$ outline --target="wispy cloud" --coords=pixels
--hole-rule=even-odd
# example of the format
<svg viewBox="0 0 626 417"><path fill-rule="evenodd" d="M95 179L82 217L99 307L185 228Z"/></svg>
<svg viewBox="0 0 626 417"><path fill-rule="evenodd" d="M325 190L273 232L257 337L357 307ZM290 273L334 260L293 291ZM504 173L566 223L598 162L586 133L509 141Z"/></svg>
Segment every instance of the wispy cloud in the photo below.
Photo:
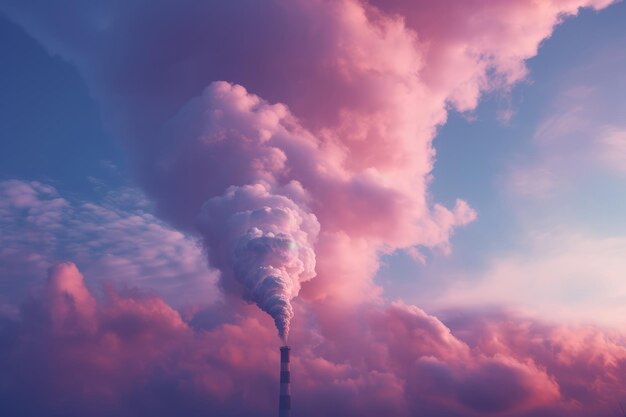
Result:
<svg viewBox="0 0 626 417"><path fill-rule="evenodd" d="M32 277L43 274L54 262L71 259L83 266L95 283L105 278L127 285L153 289L177 304L207 303L215 300L218 293L215 287L217 273L209 270L200 245L195 239L171 228L148 211L149 205L139 190L128 188L110 191L97 203L62 196L54 187L36 181L6 180L0 182L0 270L5 288L2 294L4 303L14 302L32 282Z"/></svg>
<svg viewBox="0 0 626 417"><path fill-rule="evenodd" d="M485 269L469 274L458 271L456 284L450 286L435 305L448 307L455 306L508 306L560 321L599 323L609 326L622 326L626 321L626 284L623 278L626 274L626 236L602 237L587 235L566 230L558 232L540 232L523 237L523 245L515 250L493 253Z"/></svg>

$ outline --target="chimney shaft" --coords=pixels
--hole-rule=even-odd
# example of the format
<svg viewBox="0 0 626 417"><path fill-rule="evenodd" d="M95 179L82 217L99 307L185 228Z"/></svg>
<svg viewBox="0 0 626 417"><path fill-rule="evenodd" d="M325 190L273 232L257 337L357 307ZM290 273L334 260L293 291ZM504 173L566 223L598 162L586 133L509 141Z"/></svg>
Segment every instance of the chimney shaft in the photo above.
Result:
<svg viewBox="0 0 626 417"><path fill-rule="evenodd" d="M290 384L290 374L289 363L290 349L287 345L280 348L281 356L280 387L279 412L279 417L289 417L291 407Z"/></svg>

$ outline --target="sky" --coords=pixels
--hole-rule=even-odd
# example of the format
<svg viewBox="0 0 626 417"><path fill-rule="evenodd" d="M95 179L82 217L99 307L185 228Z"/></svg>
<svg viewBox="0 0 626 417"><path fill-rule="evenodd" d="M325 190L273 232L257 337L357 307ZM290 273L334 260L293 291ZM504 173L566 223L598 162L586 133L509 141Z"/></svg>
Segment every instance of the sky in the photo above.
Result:
<svg viewBox="0 0 626 417"><path fill-rule="evenodd" d="M619 416L626 399L626 118L626 3L607 0L490 1L318 0L72 2L0 0L0 219L0 414L4 416L275 416L278 407L279 345L292 346L292 408L297 416L487 416L506 417Z"/></svg>

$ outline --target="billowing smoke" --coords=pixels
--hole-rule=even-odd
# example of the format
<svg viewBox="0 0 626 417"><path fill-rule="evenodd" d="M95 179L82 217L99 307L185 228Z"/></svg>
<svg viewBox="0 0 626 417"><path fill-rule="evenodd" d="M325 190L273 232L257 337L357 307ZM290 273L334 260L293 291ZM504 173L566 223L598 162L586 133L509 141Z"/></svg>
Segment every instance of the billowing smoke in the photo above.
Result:
<svg viewBox="0 0 626 417"><path fill-rule="evenodd" d="M273 318L281 338L286 341L293 312L290 300L298 294L301 282L315 277L315 256L312 245L319 231L319 225L316 218L287 197L270 193L269 186L260 183L254 185L229 188L224 195L207 200L199 220L199 226L207 243L210 262L220 268L229 278L225 280L225 286L232 282L231 278L242 286L244 299L254 303Z"/></svg>
<svg viewBox="0 0 626 417"><path fill-rule="evenodd" d="M475 212L461 199L450 210L434 202L428 190L435 156L432 140L450 110L472 111L484 91L510 86L525 76L524 60L533 56L557 23L583 6L604 7L612 0L413 1L409 0L278 0L183 2L149 0L90 2L0 0L0 8L52 52L75 64L101 106L106 121L128 150L133 171L165 221L202 237L211 265L220 269L223 292L253 302L274 318L281 337L286 338L293 313L291 303L303 286L301 310L312 323L290 337L302 347L298 369L302 416L336 415L523 416L611 416L605 406L626 384L626 350L622 333L612 337L595 329L567 329L506 315L462 314L453 329L414 306L373 304L382 291L373 280L382 253L446 247L452 230L475 219ZM255 311L239 315L240 302L219 307L199 332L161 300L110 291L102 304L84 288L80 274L69 266L57 269L46 300L23 308L23 323L0 324L0 370L0 404L16 409L11 415L207 415L267 415L276 408L270 391L276 369L267 360L274 331L260 322Z"/></svg>
<svg viewBox="0 0 626 417"><path fill-rule="evenodd" d="M221 286L229 294L241 295L247 301L255 304L273 318L281 338L286 341L293 312L290 300L297 296L303 282L316 276L314 246L320 229L318 220L308 207L309 199L300 182L294 179L298 173L289 166L296 152L303 155L307 152L298 148L310 148L309 155L315 155L312 139L294 130L288 111L281 105L272 105L246 92L243 87L224 82L216 82L209 85L201 96L192 100L168 123L160 140L158 158L149 160L146 172L159 173L164 183L171 182L173 189L167 196L177 196L164 208L172 218L187 222L189 217L194 218L193 230L200 231L211 265L221 270ZM177 205L182 199L185 207L197 207L191 213L181 212ZM198 178L206 178L206 187L196 185ZM191 182L191 187L180 186Z"/></svg>
<svg viewBox="0 0 626 417"><path fill-rule="evenodd" d="M449 209L433 202L429 192L435 153L432 142L438 127L445 123L449 108L468 112L476 107L482 92L512 85L526 75L524 60L535 55L539 44L566 15L574 15L581 6L604 7L612 0L517 0L503 3L483 0L469 2L388 0L280 0L178 3L161 1L104 2L95 8L87 1L69 6L46 1L0 0L0 8L53 52L75 64L101 106L107 123L128 149L133 171L163 219L184 231L200 232L212 266L220 268L222 289L256 304L274 318L281 336L286 337L293 312L289 302L299 293L301 283L320 273L308 294L312 300L333 299L342 311L349 304L367 303L381 292L373 282L380 253L401 250L419 255L419 247L446 248L453 230L472 221L477 215L462 199ZM327 306L313 305L317 314L337 317Z"/></svg>

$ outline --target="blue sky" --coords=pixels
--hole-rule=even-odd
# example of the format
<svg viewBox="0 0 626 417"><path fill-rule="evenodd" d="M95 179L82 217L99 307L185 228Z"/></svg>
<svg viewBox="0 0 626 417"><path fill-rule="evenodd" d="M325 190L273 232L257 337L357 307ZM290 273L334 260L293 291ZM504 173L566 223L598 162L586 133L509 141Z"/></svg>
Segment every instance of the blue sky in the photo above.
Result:
<svg viewBox="0 0 626 417"><path fill-rule="evenodd" d="M76 193L92 196L93 187L87 177L99 178L114 187L120 185L116 172L111 169L113 165L121 169L125 168L124 158L118 144L110 133L105 130L97 104L89 94L87 87L75 68L60 57L51 55L39 44L14 23L2 16L0 22L0 47L4 56L9 57L0 69L0 79L2 94L0 98L0 129L3 139L0 145L0 160L3 178L14 178L50 180Z"/></svg>
<svg viewBox="0 0 626 417"><path fill-rule="evenodd" d="M478 219L452 236L452 254L429 253L429 261L425 266L401 252L388 258L378 276L390 298L410 296L416 303L429 305L432 296L446 291L449 284L447 270L464 270L463 274L454 273L454 280L481 280L487 272L490 261L505 253L532 254L528 233L550 233L567 230L599 237L623 236L626 231L626 198L624 175L617 170L605 170L582 165L572 156L565 155L565 164L571 164L573 170L584 170L579 177L566 170L556 170L553 174L564 182L538 198L512 192L508 188L512 170L518 167L524 172L541 156L534 140L537 130L546 119L559 112L572 99L562 98L569 89L583 86L594 90L594 117L584 131L575 133L581 143L593 142L595 130L607 124L624 127L626 55L625 49L626 29L621 23L626 20L626 4L621 3L599 12L584 9L575 19L568 19L555 30L551 37L542 43L538 55L528 61L529 74L527 80L517 85L508 93L499 91L485 96L477 109L469 114L451 113L448 121L440 130L435 140L437 155L431 192L434 200L449 204L459 197L466 199L478 211ZM511 111L510 119L504 120L501 114ZM493 304L501 302L495 297Z"/></svg>

